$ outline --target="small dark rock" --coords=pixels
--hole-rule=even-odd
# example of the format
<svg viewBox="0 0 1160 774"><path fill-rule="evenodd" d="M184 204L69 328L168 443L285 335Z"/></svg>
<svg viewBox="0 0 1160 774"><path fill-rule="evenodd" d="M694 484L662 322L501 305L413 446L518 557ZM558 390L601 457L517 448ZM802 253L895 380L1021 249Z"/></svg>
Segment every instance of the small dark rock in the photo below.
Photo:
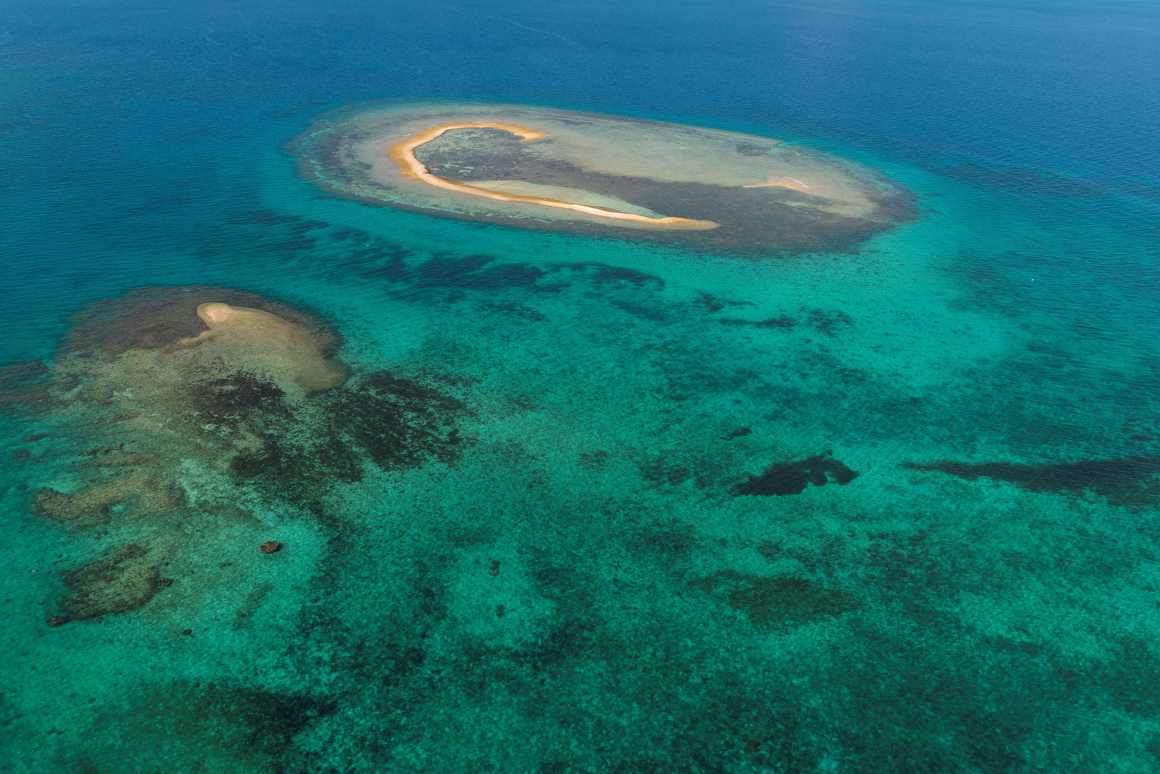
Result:
<svg viewBox="0 0 1160 774"><path fill-rule="evenodd" d="M260 545L259 550L264 554L271 554L276 553L282 550L284 544L282 542L274 540L269 540Z"/></svg>

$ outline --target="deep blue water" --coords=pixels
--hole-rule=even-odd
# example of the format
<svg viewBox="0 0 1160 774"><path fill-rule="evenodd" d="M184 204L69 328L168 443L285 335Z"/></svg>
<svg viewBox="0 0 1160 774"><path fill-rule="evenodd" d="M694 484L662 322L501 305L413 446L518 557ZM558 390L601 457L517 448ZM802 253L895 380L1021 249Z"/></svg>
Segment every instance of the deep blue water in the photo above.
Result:
<svg viewBox="0 0 1160 774"><path fill-rule="evenodd" d="M1160 7L1150 2L478 2L0 2L0 291L5 299L0 362L57 361L72 316L87 304L150 285L212 285L259 293L315 312L344 336L342 356L355 373L442 374L466 405L461 456L371 475L293 500L236 477L194 458L171 467L187 498L179 519L128 522L115 502L98 528L67 528L35 512L38 489L83 489L92 445L148 446L139 434L110 439L68 400L41 413L1 400L5 651L0 670L0 771L444 771L1153 770L1160 765L1160 347ZM682 122L786 138L870 165L914 191L920 216L850 252L761 260L464 223L338 201L298 179L285 146L318 115L363 101L505 101ZM135 609L53 628L45 623L67 590L67 571L130 541L166 554L172 585ZM784 497L736 496L748 475L828 453L860 475ZM288 546L272 566L252 546L275 536ZM281 468L283 494L310 477Z"/></svg>

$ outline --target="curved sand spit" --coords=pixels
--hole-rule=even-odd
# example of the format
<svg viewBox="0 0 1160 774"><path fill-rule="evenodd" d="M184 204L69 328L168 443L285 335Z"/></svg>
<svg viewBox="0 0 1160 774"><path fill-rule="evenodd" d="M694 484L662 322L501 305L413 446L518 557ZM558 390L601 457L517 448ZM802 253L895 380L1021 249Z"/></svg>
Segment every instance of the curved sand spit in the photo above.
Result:
<svg viewBox="0 0 1160 774"><path fill-rule="evenodd" d="M526 143L546 138L545 133L514 124L481 121L440 124L413 135L391 147L388 155L405 176L438 188L500 201L525 203L570 210L607 219L633 222L664 229L708 230L717 228L719 224L713 221L670 216L653 217L557 199L516 194L502 193L443 178L431 173L415 155L417 149L450 131L461 129L496 129L514 134Z"/></svg>

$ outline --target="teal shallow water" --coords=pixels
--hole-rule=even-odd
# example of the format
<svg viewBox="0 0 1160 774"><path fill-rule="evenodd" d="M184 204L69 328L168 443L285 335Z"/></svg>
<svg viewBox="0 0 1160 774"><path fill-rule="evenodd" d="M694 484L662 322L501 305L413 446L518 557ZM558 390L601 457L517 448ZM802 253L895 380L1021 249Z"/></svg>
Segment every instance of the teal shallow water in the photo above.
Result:
<svg viewBox="0 0 1160 774"><path fill-rule="evenodd" d="M459 459L379 471L299 500L244 485L243 517L196 505L218 481L191 461L174 471L193 503L179 521L130 521L71 532L32 511L35 489L83 484L89 429L55 417L0 416L5 571L0 676L0 771L560 771L1153 770L1160 756L1156 457L1159 453L1155 180L1125 173L1126 133L1118 123L1104 132L1112 151L1080 153L1075 123L1040 109L1028 130L995 107L999 159L974 145L988 127L958 128L933 105L918 122L944 139L918 148L898 97L863 119L845 68L793 71L746 116L753 85L662 96L612 77L634 44L650 79L693 69L673 52L704 19L699 10L661 26L658 39L597 40L562 21L514 7L476 39L467 20L422 28L366 10L352 16L379 33L403 23L393 54L360 37L341 45L352 18L309 20L306 5L283 16L278 40L260 31L273 14L181 10L175 20L112 18L71 29L45 12L28 16L5 37L6 179L4 360L52 359L78 308L144 285L211 284L254 291L317 312L344 335L341 357L357 371L453 377L468 407ZM619 241L549 235L383 210L327 197L297 178L283 147L317 112L359 99L418 94L471 96L584 107L782 135L871 164L916 193L921 217L846 254L755 261ZM136 610L50 628L67 571L116 546L161 536L181 547L164 571L174 582ZM924 22L900 4L872 18L857 45L875 54L884 80L903 64L885 52L901 39L954 28L946 15ZM826 455L859 474L852 480L774 477L786 496L739 496L738 488L770 467ZM691 61L726 72L767 44L724 22L716 31L742 53L697 50ZM574 56L605 78L534 88L517 73L529 57L552 72ZM798 54L843 15L816 5L779 42ZM434 67L435 53L462 49L464 38L496 71ZM1070 40L1067 13L1035 24L1011 10L1010 26ZM831 112L831 126L791 108L808 84ZM645 12L629 9L594 29L633 29ZM1146 127L1155 93L1141 86L1132 113ZM1073 89L1079 106L1103 80L1100 70ZM997 86L975 82L965 93L982 102ZM943 462L1017 467L913 469ZM1038 158L1019 139L1043 133ZM276 555L256 550L267 539L285 543ZM64 50L64 64L36 67Z"/></svg>

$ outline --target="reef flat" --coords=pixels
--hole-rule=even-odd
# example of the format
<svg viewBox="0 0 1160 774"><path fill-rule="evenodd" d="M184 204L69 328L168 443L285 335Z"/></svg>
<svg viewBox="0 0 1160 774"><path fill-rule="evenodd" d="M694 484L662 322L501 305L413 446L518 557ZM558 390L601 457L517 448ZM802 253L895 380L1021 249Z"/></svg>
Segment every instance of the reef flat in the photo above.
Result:
<svg viewBox="0 0 1160 774"><path fill-rule="evenodd" d="M454 422L466 406L440 389L387 371L356 374L336 356L342 340L330 325L307 311L248 292L208 286L146 287L83 309L51 365L20 371L25 380L7 385L6 409L39 422L84 450L73 463L64 463L66 486L42 486L31 493L32 512L72 534L99 532L104 552L60 573L64 592L44 617L50 627L136 610L176 583L183 598L203 596L218 584L237 584L232 572L203 573L204 553L224 533L239 532L262 554L278 553L282 543L268 540L261 515L269 507L324 520L320 505L334 485L359 481L367 469L396 470L416 466L430 459L452 460L461 444Z"/></svg>
<svg viewBox="0 0 1160 774"><path fill-rule="evenodd" d="M671 240L703 248L750 252L775 252L847 248L912 216L914 203L907 192L866 167L773 139L727 131L558 110L499 105L410 105L345 112L320 119L291 145L303 176L333 193L375 204L531 228Z"/></svg>

